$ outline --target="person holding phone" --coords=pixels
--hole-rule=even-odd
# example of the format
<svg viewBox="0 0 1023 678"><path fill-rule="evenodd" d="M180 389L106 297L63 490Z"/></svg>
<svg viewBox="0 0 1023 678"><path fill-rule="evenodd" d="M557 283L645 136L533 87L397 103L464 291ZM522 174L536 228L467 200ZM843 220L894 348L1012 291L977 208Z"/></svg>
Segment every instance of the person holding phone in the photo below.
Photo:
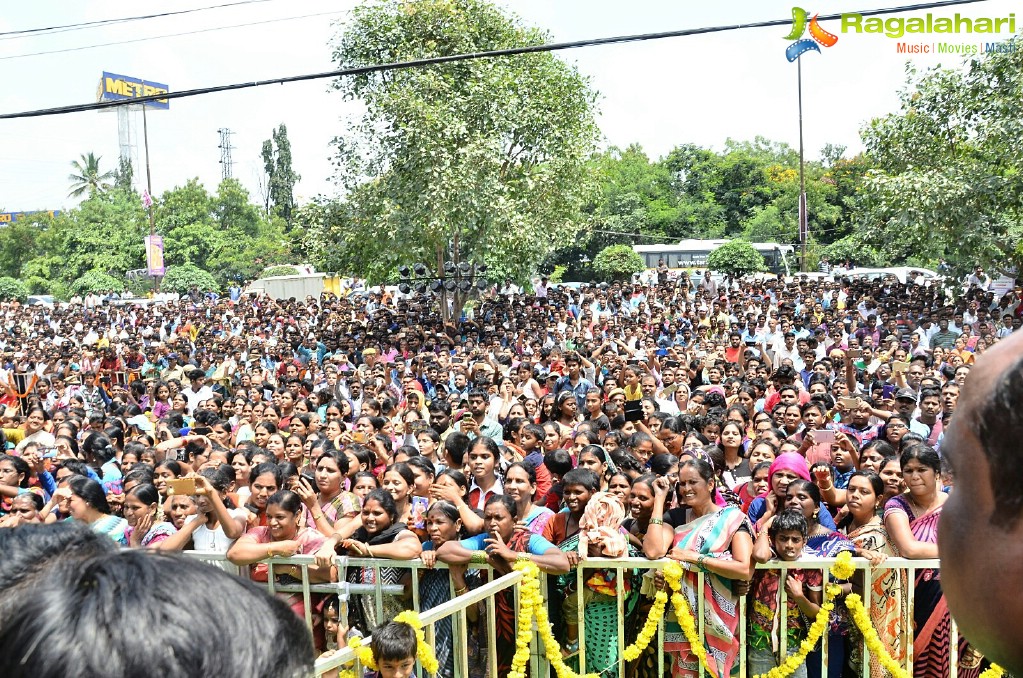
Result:
<svg viewBox="0 0 1023 678"><path fill-rule="evenodd" d="M305 519L307 525L314 526L324 534L331 534L338 521L355 519L361 511L360 501L353 493L344 491L343 485L349 470L349 460L347 455L335 449L324 449L315 461L313 483L303 476L295 490L306 506Z"/></svg>
<svg viewBox="0 0 1023 678"><path fill-rule="evenodd" d="M196 514L186 517L181 529L162 543L169 550L182 550L188 548L200 551L225 554L230 548L245 532L248 513L244 508L233 508L226 490L231 484L230 478L220 468L207 468L194 477L195 485ZM209 561L213 565L230 571L230 565L222 561Z"/></svg>

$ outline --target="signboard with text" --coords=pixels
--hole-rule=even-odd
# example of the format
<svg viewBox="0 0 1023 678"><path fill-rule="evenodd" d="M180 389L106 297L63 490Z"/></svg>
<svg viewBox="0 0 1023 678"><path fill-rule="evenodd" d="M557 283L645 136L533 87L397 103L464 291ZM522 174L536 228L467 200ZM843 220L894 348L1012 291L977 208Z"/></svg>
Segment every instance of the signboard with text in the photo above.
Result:
<svg viewBox="0 0 1023 678"><path fill-rule="evenodd" d="M98 101L124 101L146 96L158 95L169 92L168 85L129 76L120 75L103 71L99 87ZM144 102L147 108L164 110L169 108L169 99L158 99L157 100Z"/></svg>

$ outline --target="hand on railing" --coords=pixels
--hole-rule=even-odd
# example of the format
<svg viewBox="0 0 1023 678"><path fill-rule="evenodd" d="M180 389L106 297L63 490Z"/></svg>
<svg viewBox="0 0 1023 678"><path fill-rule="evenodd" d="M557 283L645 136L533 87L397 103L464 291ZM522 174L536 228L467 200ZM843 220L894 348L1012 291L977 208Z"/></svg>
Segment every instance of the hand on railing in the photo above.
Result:
<svg viewBox="0 0 1023 678"><path fill-rule="evenodd" d="M881 552L870 550L858 550L857 555L864 558L869 561L871 566L874 567L878 566L886 560L888 556Z"/></svg>

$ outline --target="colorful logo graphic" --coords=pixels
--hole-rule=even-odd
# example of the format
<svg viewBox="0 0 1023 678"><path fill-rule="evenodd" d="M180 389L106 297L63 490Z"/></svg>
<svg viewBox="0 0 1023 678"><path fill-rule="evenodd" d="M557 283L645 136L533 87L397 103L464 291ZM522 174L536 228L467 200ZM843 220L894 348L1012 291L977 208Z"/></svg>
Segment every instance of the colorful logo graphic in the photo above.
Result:
<svg viewBox="0 0 1023 678"><path fill-rule="evenodd" d="M793 23L791 32L784 38L794 42L787 47L785 53L788 61L793 62L806 52L811 51L821 52L818 44L827 47L834 46L838 41L838 37L823 29L818 22L818 15L816 14L808 21L808 13L800 7L794 7L792 11ZM802 37L808 26L811 39Z"/></svg>

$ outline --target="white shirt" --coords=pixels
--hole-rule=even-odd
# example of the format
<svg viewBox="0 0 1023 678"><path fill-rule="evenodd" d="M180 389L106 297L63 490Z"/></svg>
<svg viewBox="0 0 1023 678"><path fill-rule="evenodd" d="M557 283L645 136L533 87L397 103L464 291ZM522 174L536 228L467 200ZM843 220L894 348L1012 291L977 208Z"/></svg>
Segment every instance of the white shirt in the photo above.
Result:
<svg viewBox="0 0 1023 678"><path fill-rule="evenodd" d="M180 392L186 397L188 404L187 408L189 415L193 415L196 408L203 401L211 399L216 395L210 386L204 384L197 393L191 386Z"/></svg>

